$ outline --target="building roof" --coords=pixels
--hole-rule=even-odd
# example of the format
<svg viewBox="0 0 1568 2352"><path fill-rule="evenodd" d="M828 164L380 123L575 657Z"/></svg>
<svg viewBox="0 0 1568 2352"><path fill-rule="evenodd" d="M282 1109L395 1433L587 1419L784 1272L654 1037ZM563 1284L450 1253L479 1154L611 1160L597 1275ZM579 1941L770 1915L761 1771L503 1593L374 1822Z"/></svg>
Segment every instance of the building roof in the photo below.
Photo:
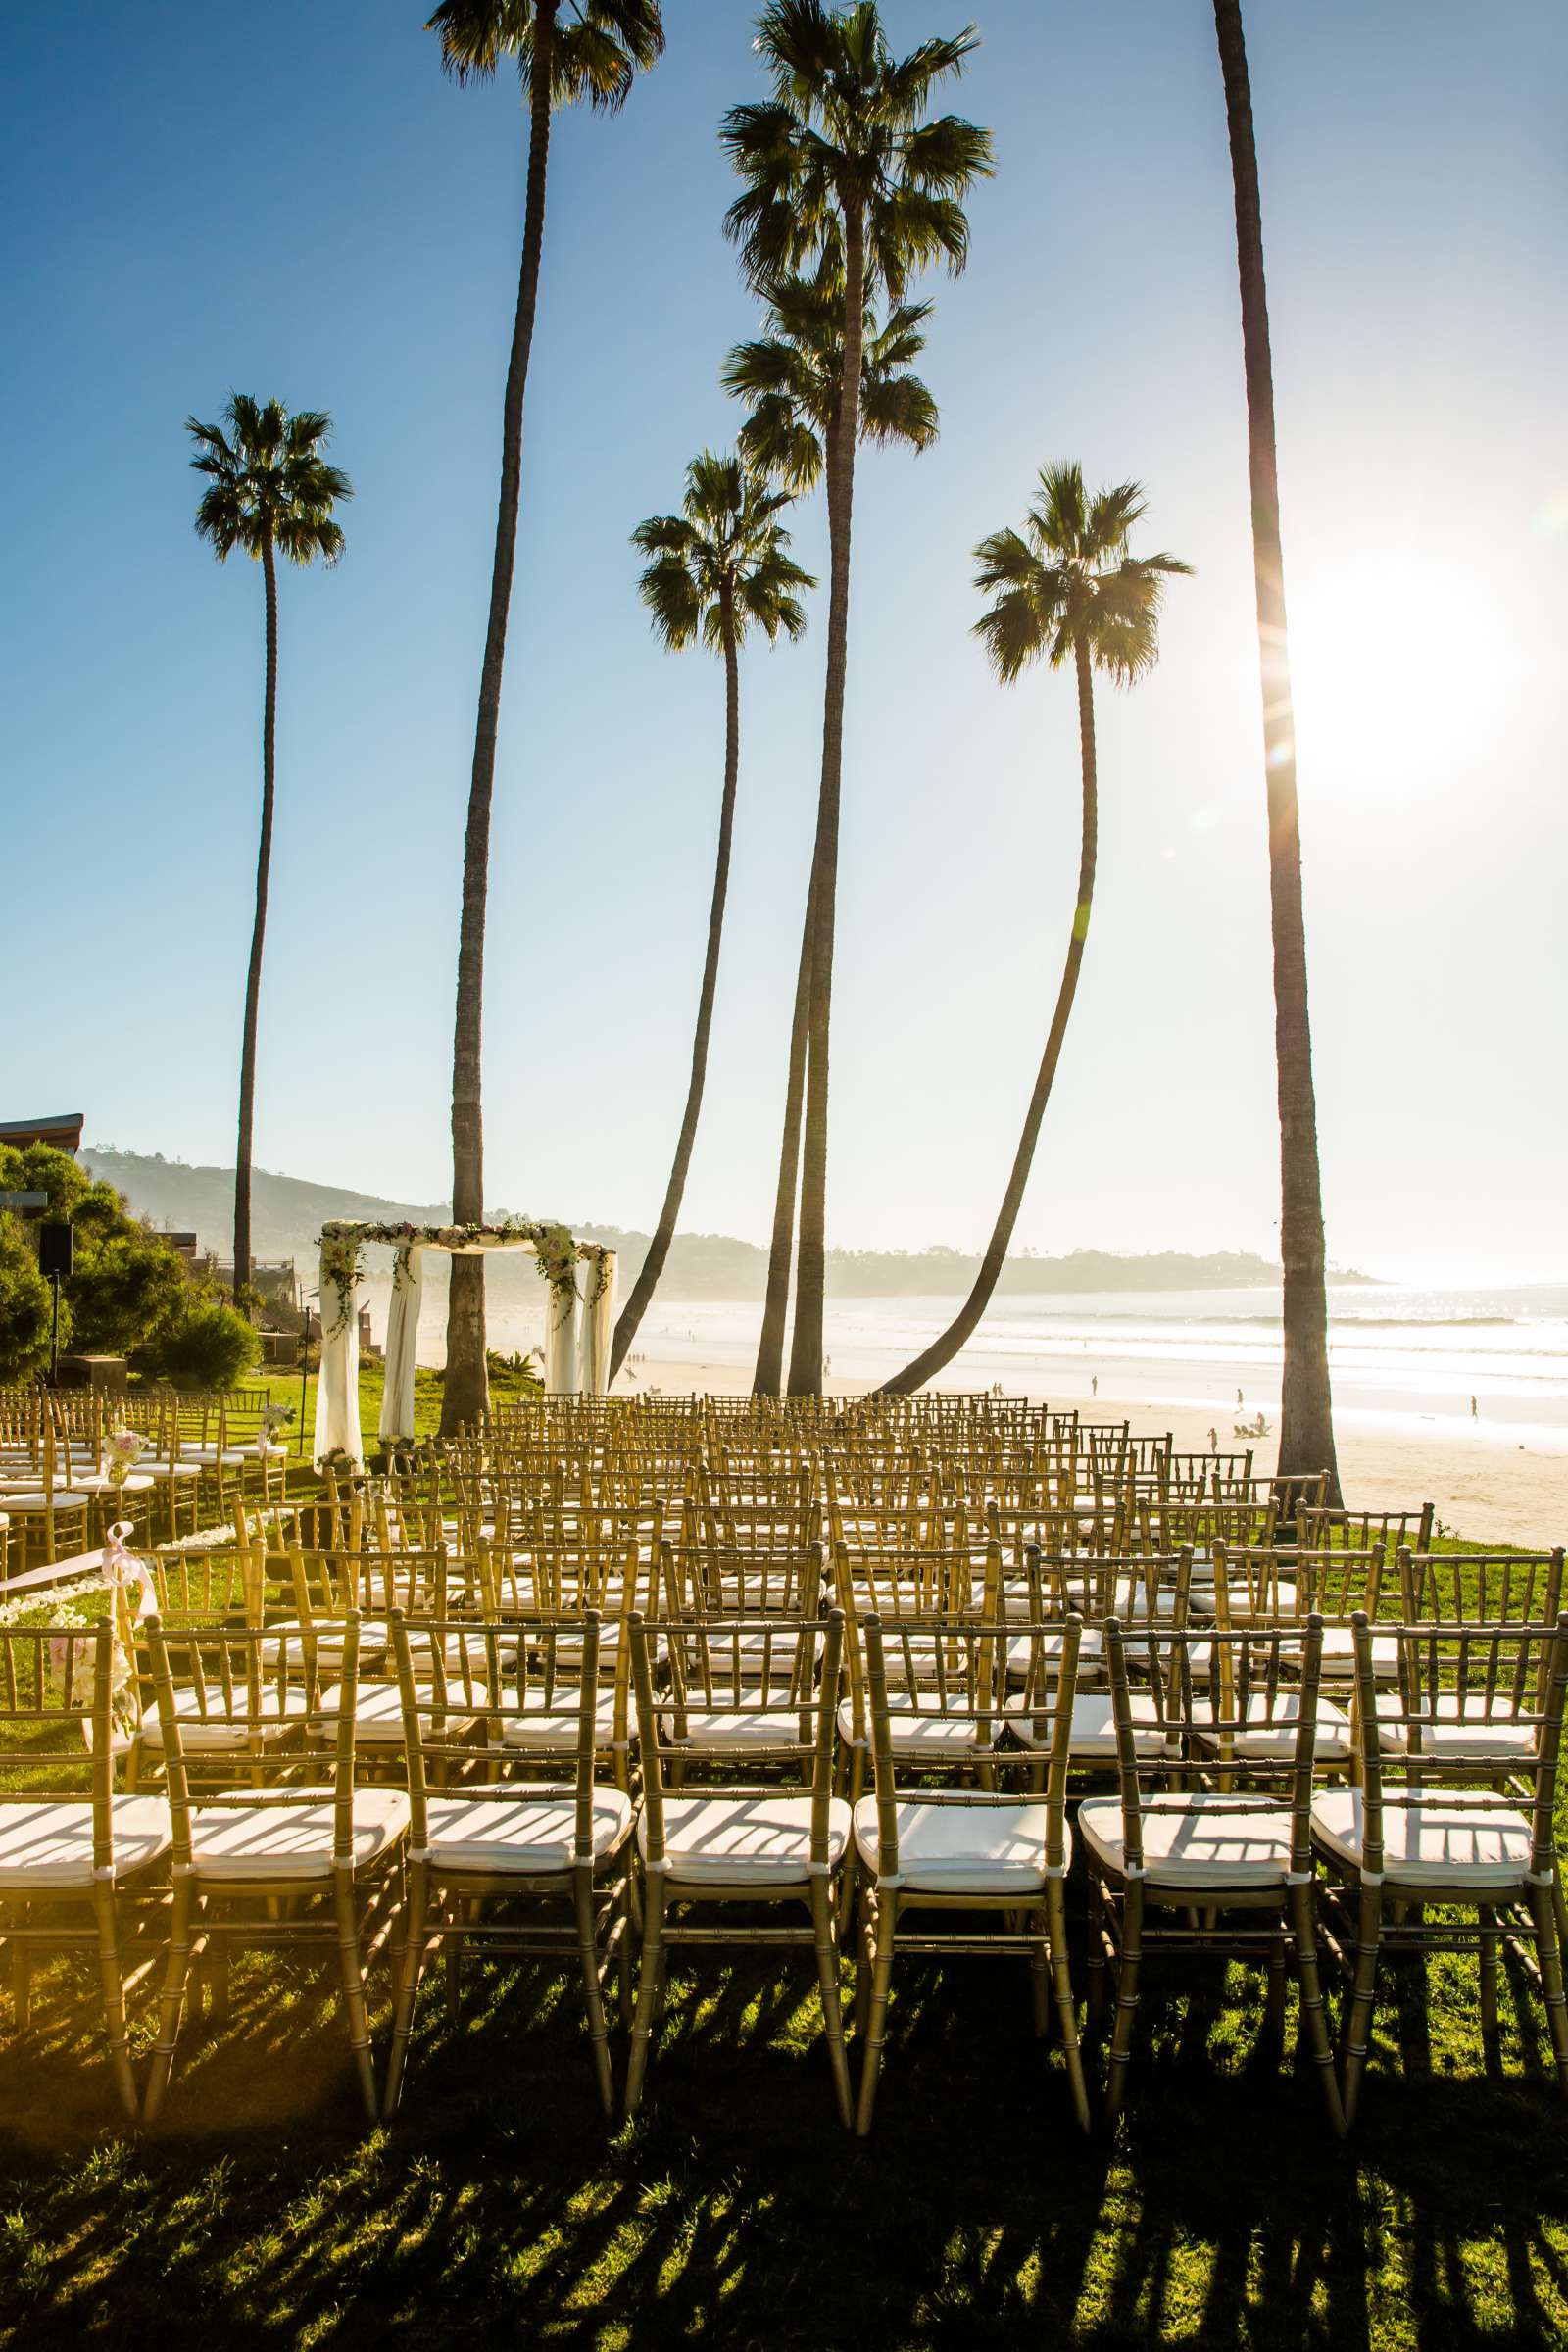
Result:
<svg viewBox="0 0 1568 2352"><path fill-rule="evenodd" d="M0 1142L20 1149L34 1144L46 1144L74 1155L80 1150L85 1113L65 1113L46 1118L16 1121L0 1121Z"/></svg>

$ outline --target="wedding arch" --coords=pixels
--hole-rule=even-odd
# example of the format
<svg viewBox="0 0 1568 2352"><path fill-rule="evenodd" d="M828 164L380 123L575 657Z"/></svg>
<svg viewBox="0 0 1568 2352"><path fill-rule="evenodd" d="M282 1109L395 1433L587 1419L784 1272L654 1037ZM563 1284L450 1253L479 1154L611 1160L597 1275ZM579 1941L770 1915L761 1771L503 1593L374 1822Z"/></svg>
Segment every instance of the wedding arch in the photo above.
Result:
<svg viewBox="0 0 1568 2352"><path fill-rule="evenodd" d="M321 1345L315 1426L315 1459L338 1452L363 1460L359 1408L359 1294L367 1246L390 1246L394 1252L379 1435L384 1441L413 1436L416 1336L422 1291L422 1256L432 1249L453 1256L519 1249L533 1252L550 1292L546 1318L545 1388L551 1395L603 1394L607 1391L613 1321L616 1256L611 1248L578 1241L564 1225L511 1218L496 1223L427 1226L332 1220L319 1234L319 1291Z"/></svg>

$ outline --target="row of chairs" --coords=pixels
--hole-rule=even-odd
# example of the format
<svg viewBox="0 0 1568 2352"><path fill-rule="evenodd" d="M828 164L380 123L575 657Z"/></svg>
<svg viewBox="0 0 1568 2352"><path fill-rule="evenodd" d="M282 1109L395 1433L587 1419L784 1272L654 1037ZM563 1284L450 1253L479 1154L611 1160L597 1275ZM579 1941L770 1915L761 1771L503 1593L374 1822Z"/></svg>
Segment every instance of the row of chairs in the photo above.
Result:
<svg viewBox="0 0 1568 2352"><path fill-rule="evenodd" d="M1090 1894L1089 2023L1100 2021L1107 1971L1116 1991L1104 2109L1121 2105L1144 1961L1161 1947L1264 1957L1277 2016L1288 1966L1300 1983L1302 2026L1337 2127L1355 2114L1381 1947L1455 1948L1454 1905L1476 1914L1458 1943L1481 1953L1483 2023L1494 2026L1499 1943L1531 1951L1565 2089L1568 2078L1552 1820L1568 1657L1568 1625L1353 1627L1353 1757L1318 1754L1323 1630L1102 1625L1110 1750L1085 1762L1074 1736L1083 1697L1083 1620L867 1615L848 1644L844 1610L823 1617L535 1617L389 1619L401 1741L366 1760L358 1612L330 1627L145 1623L164 1778L120 1794L114 1765L126 1743L126 1653L112 1617L79 1632L0 1631L8 1736L87 1721L91 1795L52 1793L50 1776L83 1748L26 1742L26 1778L0 1809L0 1888L8 1907L89 1901L121 2096L136 2114L118 1954L122 1900L167 1922L166 1981L144 2112L163 2104L196 1945L241 1940L336 1942L351 2047L368 2114L379 2106L364 1987L368 1959L395 1948L398 1984L383 2103L398 2105L419 1976L432 1947L576 1950L601 2098L613 2105L605 1984L613 1973L630 2032L625 2105L640 2101L669 1949L717 1942L813 1945L839 2113L870 2129L895 1958L903 1951L1013 1953L1029 1962L1037 2027L1055 2013L1077 2121L1091 2117L1067 1940L1064 1883L1081 1853ZM845 1787L846 1672L863 1656L872 1788ZM636 1703L635 1752L624 1752L600 1704L602 1656L623 1644ZM837 1976L852 1919L862 2068L853 2096ZM1348 1973L1340 2065L1334 2065L1319 1978L1323 1950ZM14 1952L59 1936L59 1922L7 1919ZM1099 1773L1115 1792L1068 1803L1072 1783ZM564 1902L565 1921L541 1926L537 1907ZM1392 1684L1373 1644L1397 1650Z"/></svg>

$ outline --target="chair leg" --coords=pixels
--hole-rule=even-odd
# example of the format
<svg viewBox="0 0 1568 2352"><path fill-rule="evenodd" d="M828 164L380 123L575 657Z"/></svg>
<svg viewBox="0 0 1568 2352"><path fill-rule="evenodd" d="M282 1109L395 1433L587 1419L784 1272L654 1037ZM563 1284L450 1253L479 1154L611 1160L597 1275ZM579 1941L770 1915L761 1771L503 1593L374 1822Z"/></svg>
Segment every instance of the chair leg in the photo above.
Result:
<svg viewBox="0 0 1568 2352"><path fill-rule="evenodd" d="M853 2105L846 2051L838 1972L838 1954L834 1929L834 1892L827 1879L817 1878L811 1881L810 1903L826 2037L840 2121L848 2129L853 2121Z"/></svg>
<svg viewBox="0 0 1568 2352"><path fill-rule="evenodd" d="M169 1947L159 2024L143 2107L143 2121L150 2127L158 2116L171 2075L191 1961L192 1945L192 1922L195 1905L194 1882L185 1875L174 1880Z"/></svg>
<svg viewBox="0 0 1568 2352"><path fill-rule="evenodd" d="M1489 2064L1496 2063L1499 2039L1498 1997L1499 1982L1499 1936L1495 1912L1489 1906L1481 1905L1478 1914L1478 1969L1480 1999L1480 2020L1483 2044Z"/></svg>
<svg viewBox="0 0 1568 2352"><path fill-rule="evenodd" d="M1368 2052L1375 2002L1376 1977L1382 1923L1382 1889L1363 1886L1359 1893L1354 1976L1344 2027L1343 2046L1342 2098L1347 2130L1355 2120Z"/></svg>
<svg viewBox="0 0 1568 2352"><path fill-rule="evenodd" d="M895 1888L880 1888L875 1924L876 1945L871 1970L871 1986L856 2128L860 2137L869 2134L879 2077L894 1960L899 1899Z"/></svg>
<svg viewBox="0 0 1568 2352"><path fill-rule="evenodd" d="M1560 2089L1568 2096L1568 2004L1565 2000L1562 1960L1555 1911L1548 1889L1532 1884L1527 1891L1535 1931L1544 1996Z"/></svg>
<svg viewBox="0 0 1568 2352"><path fill-rule="evenodd" d="M26 2034L30 2027L32 1946L19 1937L11 1945L11 1976L15 2029L19 2035ZM23 1902L19 1907L19 1926L25 1928L28 1921L28 1906Z"/></svg>
<svg viewBox="0 0 1568 2352"><path fill-rule="evenodd" d="M139 2104L127 2044L124 1992L119 1958L114 1886L109 1880L94 1884L93 1900L97 1923L100 1969L112 2065L122 2103L132 2124L138 2120Z"/></svg>
<svg viewBox="0 0 1568 2352"><path fill-rule="evenodd" d="M350 1873L334 1872L333 1899L345 2009L351 2052L355 2062L368 2120L374 2124L378 2115L378 2102L372 2068L354 1883Z"/></svg>
<svg viewBox="0 0 1568 2352"><path fill-rule="evenodd" d="M1321 1982L1311 1886L1299 1886L1290 1888L1290 1910L1296 1945L1300 2006L1298 2035L1303 2033L1322 2085L1332 2125L1337 2134L1344 2137L1348 2126L1342 2103Z"/></svg>
<svg viewBox="0 0 1568 2352"><path fill-rule="evenodd" d="M1287 1961L1284 1931L1269 1942L1266 1955L1267 1988L1264 2022L1265 2032L1274 2041L1283 2042L1286 2019Z"/></svg>
<svg viewBox="0 0 1568 2352"><path fill-rule="evenodd" d="M1089 1876L1087 1909L1085 2038L1097 2039L1102 2028L1106 1968L1105 1939L1107 1934L1104 1892L1102 1883L1091 1868Z"/></svg>
<svg viewBox="0 0 1568 2352"><path fill-rule="evenodd" d="M607 2118L613 2115L614 2095L606 2018L601 1986L594 1908L594 1892L592 1865L573 1869L573 1898L584 1992L595 2073L602 2105Z"/></svg>
<svg viewBox="0 0 1568 2352"><path fill-rule="evenodd" d="M1064 1888L1060 1880L1048 1882L1046 1893L1046 1922L1050 1939L1050 1962L1058 2021L1075 2118L1086 2134L1091 2128L1091 2111L1079 2038L1076 2008L1071 1980L1067 1938Z"/></svg>
<svg viewBox="0 0 1568 2352"><path fill-rule="evenodd" d="M659 1871L646 1885L640 1976L626 2083L625 2112L628 2118L636 2112L642 2095L659 1994L665 1901L665 1875Z"/></svg>
<svg viewBox="0 0 1568 2352"><path fill-rule="evenodd" d="M1106 2122L1114 2122L1122 2107L1138 2005L1144 1897L1141 1884L1133 1880L1126 1885L1123 1894L1119 1968L1116 1975L1114 2020L1105 2097Z"/></svg>
<svg viewBox="0 0 1568 2352"><path fill-rule="evenodd" d="M1049 2030L1050 2006L1050 1985L1046 1917L1043 1907L1025 1915L1020 1931L1030 1936L1029 1958L1031 1977L1031 2004L1033 2029L1037 2037L1044 2038Z"/></svg>
<svg viewBox="0 0 1568 2352"><path fill-rule="evenodd" d="M407 1913L388 2068L382 2104L382 2117L389 2119L398 2113L414 2014L427 1947L426 1927L429 1905L429 1864L421 1860L411 1864Z"/></svg>
<svg viewBox="0 0 1568 2352"><path fill-rule="evenodd" d="M864 2037L869 2015L872 1969L872 1930L875 1914L875 1898L868 1886L860 1886L855 1918L856 1947L856 1978L852 2016L853 2028L858 2039Z"/></svg>

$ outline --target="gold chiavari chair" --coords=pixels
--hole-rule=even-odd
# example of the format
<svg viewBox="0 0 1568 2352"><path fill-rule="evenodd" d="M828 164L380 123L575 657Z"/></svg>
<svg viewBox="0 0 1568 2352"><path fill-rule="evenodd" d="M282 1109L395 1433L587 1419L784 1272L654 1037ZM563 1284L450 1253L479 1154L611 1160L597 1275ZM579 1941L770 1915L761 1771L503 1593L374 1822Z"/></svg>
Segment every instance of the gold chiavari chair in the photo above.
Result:
<svg viewBox="0 0 1568 2352"><path fill-rule="evenodd" d="M894 1965L900 1952L1021 1956L1030 1964L1036 2032L1045 2033L1053 1990L1075 2116L1085 2132L1091 2123L1069 1967L1063 1889L1071 1848L1065 1817L1071 1693L1076 1684L1078 1621L1070 1617L1054 1627L1055 1671L1044 1672L1044 1628L1035 1635L1040 1667L1030 1678L1032 1739L1044 1763L1043 1788L1021 1798L973 1782L972 1757L993 1750L1005 1724L1005 1659L1017 1634L1008 1622L944 1618L918 1629L870 1615L861 1626L869 1689L874 1792L859 1799L854 1813L860 1945L857 2009L865 2038L856 2128L869 2132L879 2081ZM946 1726L954 1737L909 1745L910 1712ZM932 1786L943 1765L961 1774L962 1786ZM918 1760L919 1784L900 1779L912 1754ZM953 1911L962 1918L952 1930L933 1921Z"/></svg>
<svg viewBox="0 0 1568 2352"><path fill-rule="evenodd" d="M767 1948L810 1946L816 1958L826 2038L841 2122L851 2122L851 2094L838 1982L839 1882L850 1840L851 1808L834 1794L834 1729L845 1621L837 1608L822 1621L737 1621L725 1630L710 1620L665 1620L660 1630L672 1661L698 1645L706 1715L743 1718L747 1736L731 1752L747 1778L739 1785L683 1787L691 1756L679 1738L680 1717L667 1696L656 1693L652 1631L634 1614L630 1629L643 1778L636 1838L643 1883L643 1946L625 2101L630 2116L641 2100L668 1951L721 1944ZM746 1646L757 1634L769 1642L794 1643L791 1709L766 1708L774 1720L764 1739L755 1704L757 1652ZM705 1923L704 1912L750 1912L758 1905L807 1910L807 1924ZM705 1763L710 1774L719 1770L720 1740L714 1738Z"/></svg>
<svg viewBox="0 0 1568 2352"><path fill-rule="evenodd" d="M1151 1950L1261 1958L1270 1966L1270 2027L1283 2034L1286 1964L1294 1956L1302 2025L1336 2130L1344 2128L1319 1977L1310 1829L1321 1627L1313 1619L1298 1632L1144 1629L1130 1634L1112 1618L1105 1630L1118 1745L1119 1795L1084 1800L1075 1826L1090 1862L1090 2018L1100 2015L1107 1967L1116 1992L1106 2089L1106 2115L1113 2119L1123 2104L1145 1957ZM1129 1658L1136 1648L1165 1735L1158 1747L1150 1740L1147 1719L1134 1712ZM1273 1729L1287 1736L1278 1743L1260 1737Z"/></svg>
<svg viewBox="0 0 1568 2352"><path fill-rule="evenodd" d="M1392 1558L1398 1549L1406 1546L1418 1554L1429 1552L1435 1520L1435 1506L1430 1501L1418 1508L1383 1511L1358 1511L1305 1506L1298 1513L1297 1540L1302 1550L1319 1551L1342 1548L1357 1551L1379 1551Z"/></svg>
<svg viewBox="0 0 1568 2352"><path fill-rule="evenodd" d="M170 1629L154 1614L146 1626L162 1730L173 1860L173 1907L159 2025L144 2106L149 2125L158 2117L170 2081L192 1960L201 1946L314 1945L338 1952L350 2049L367 2114L373 2123L378 2113L366 2000L366 1968L388 1939L398 1909L411 1808L403 1789L357 1787L354 1708L360 1630L356 1613L343 1625L338 1706L331 1713L307 1701L302 1719L289 1691L300 1676L277 1642L260 1628ZM204 1762L187 1753L175 1690L191 1681L201 1657L208 1695L256 1745L252 1766L266 1763L266 1733L273 1722L290 1726L290 1745L276 1757L291 1776L240 1788L205 1787L198 1802L192 1775L208 1778Z"/></svg>
<svg viewBox="0 0 1568 2352"><path fill-rule="evenodd" d="M412 1828L409 1900L384 2105L389 2117L400 2103L418 1984L430 1950L445 1946L454 1988L461 1960L474 1952L574 1955L579 1965L596 2079L605 2114L614 2107L603 1984L612 1966L618 1971L623 2018L629 2008L628 1876L632 1806L624 1789L599 1782L596 1765L602 1746L594 1700L599 1671L599 1617L592 1609L581 1618L538 1619L519 1642L514 1622L432 1624L418 1631L395 1615L393 1633L402 1701ZM476 1632L486 1652L482 1689L454 1689L440 1662L454 1641L466 1656ZM520 1755L550 1752L572 1777L548 1786L512 1779ZM575 1661L564 1675L557 1674L557 1637L571 1642ZM499 1900L508 1906L505 1917L485 1919L485 1907ZM566 1906L569 1916L559 1923L548 1915L554 1906ZM476 1741L471 1724L476 1703L483 1737ZM559 1745L563 1722L570 1726L569 1746Z"/></svg>
<svg viewBox="0 0 1568 2352"><path fill-rule="evenodd" d="M1425 1958L1440 1952L1478 1951L1483 2036L1494 2047L1497 2032L1498 1945L1504 1932L1516 1948L1534 1950L1533 1975L1545 2008L1559 2085L1568 2096L1568 2023L1557 1909L1551 1897L1558 1870L1553 1828L1568 1664L1568 1616L1550 1626L1402 1625L1391 1638L1361 1613L1354 1622L1360 1785L1321 1791L1312 1807L1313 1846L1331 1881L1324 1910L1329 1941L1351 1984L1343 2034L1343 2102L1348 2123L1355 2118L1367 2061L1379 1959L1386 1950ZM1531 1754L1520 1762L1523 1795L1491 1786L1500 1734L1530 1733ZM1374 1640L1392 1639L1397 1650L1398 1711L1391 1714L1374 1654Z"/></svg>
<svg viewBox="0 0 1568 2352"><path fill-rule="evenodd" d="M30 1963L35 1949L87 1944L96 1948L112 2068L122 2105L132 2123L140 2112L127 2042L122 1941L133 1907L145 1928L173 1845L170 1812L162 1797L115 1791L117 1679L122 1656L114 1621L108 1615L89 1627L0 1627L0 1940L9 1950L17 2026L24 2032L30 2023Z"/></svg>

